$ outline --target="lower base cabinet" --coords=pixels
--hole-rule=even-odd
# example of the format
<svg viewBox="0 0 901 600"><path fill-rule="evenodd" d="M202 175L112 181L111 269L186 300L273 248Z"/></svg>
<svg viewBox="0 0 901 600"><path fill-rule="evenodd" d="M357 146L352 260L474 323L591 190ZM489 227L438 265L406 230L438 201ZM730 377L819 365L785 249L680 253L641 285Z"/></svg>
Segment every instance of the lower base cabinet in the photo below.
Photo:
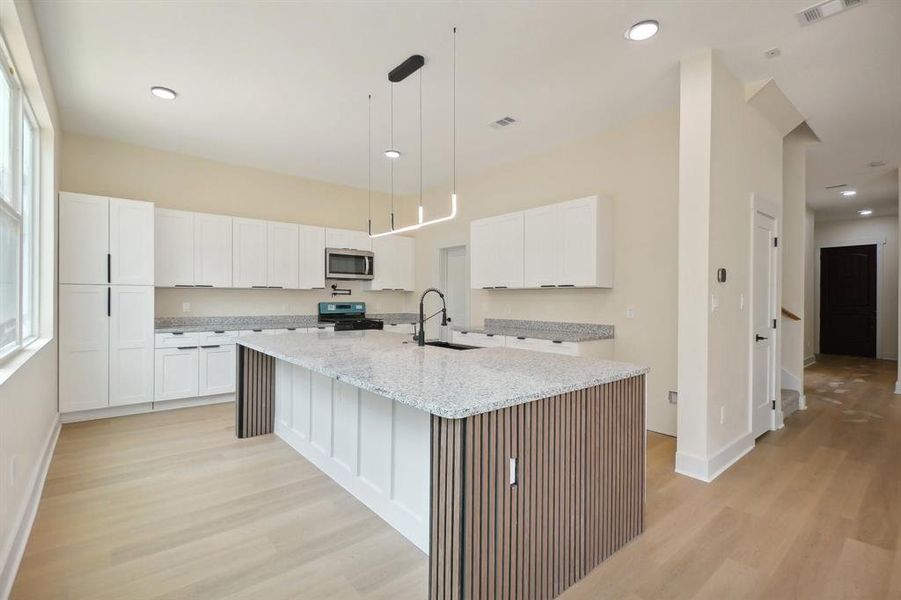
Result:
<svg viewBox="0 0 901 600"><path fill-rule="evenodd" d="M196 346L175 348L157 349L155 359L155 401L161 401L198 396L199 382L199 350Z"/></svg>
<svg viewBox="0 0 901 600"><path fill-rule="evenodd" d="M478 332L454 331L452 337L453 343L479 347L504 347L576 356L580 356L608 360L614 360L614 339L590 340L579 342L556 341L545 339L508 336Z"/></svg>
<svg viewBox="0 0 901 600"><path fill-rule="evenodd" d="M236 347L233 343L225 345L200 346L199 351L199 381L197 395L202 396L230 393L235 392Z"/></svg>
<svg viewBox="0 0 901 600"><path fill-rule="evenodd" d="M158 334L156 339L155 374L155 401L162 401L233 393L235 389L235 349L234 338L212 333L177 334ZM221 343L205 343L213 341Z"/></svg>

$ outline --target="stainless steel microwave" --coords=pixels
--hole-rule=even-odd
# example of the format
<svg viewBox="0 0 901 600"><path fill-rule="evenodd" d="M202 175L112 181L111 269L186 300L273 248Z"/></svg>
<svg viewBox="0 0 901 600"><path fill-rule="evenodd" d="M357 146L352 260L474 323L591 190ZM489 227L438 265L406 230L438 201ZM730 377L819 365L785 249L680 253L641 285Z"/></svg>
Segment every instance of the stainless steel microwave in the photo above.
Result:
<svg viewBox="0 0 901 600"><path fill-rule="evenodd" d="M370 251L348 249L326 248L325 253L325 270L327 279L347 279L370 280L374 278L374 254Z"/></svg>

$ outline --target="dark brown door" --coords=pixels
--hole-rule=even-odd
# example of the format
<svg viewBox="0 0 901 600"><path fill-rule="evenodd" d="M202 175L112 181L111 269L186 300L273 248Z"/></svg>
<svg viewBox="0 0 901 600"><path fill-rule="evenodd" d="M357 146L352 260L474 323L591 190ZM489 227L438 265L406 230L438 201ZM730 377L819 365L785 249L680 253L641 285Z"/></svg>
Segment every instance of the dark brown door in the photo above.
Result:
<svg viewBox="0 0 901 600"><path fill-rule="evenodd" d="M821 248L820 349L821 353L872 357L876 357L877 293L877 257L875 245Z"/></svg>

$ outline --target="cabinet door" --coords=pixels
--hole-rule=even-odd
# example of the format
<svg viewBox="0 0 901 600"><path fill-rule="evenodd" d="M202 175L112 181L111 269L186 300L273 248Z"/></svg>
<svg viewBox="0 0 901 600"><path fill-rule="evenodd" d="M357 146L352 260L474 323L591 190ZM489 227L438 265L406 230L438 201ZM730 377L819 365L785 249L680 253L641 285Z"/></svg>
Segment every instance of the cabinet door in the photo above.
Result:
<svg viewBox="0 0 901 600"><path fill-rule="evenodd" d="M155 350L155 401L161 401L174 399L196 397L198 393L199 369L199 351L197 346L160 349Z"/></svg>
<svg viewBox="0 0 901 600"><path fill-rule="evenodd" d="M59 285L59 412L69 412L107 407L109 387L109 319L107 315L108 287L104 285Z"/></svg>
<svg viewBox="0 0 901 600"><path fill-rule="evenodd" d="M523 212L524 226L523 253L524 287L530 288L553 287L559 282L559 272L561 248L560 221L560 212L555 204L528 210Z"/></svg>
<svg viewBox="0 0 901 600"><path fill-rule="evenodd" d="M155 209L154 252L155 256L154 267L155 272L154 286L161 287L190 286L194 284L194 214L189 212L165 209Z"/></svg>
<svg viewBox="0 0 901 600"><path fill-rule="evenodd" d="M204 396L235 392L236 370L236 349L234 343L233 344L201 346L199 357L199 379L198 396Z"/></svg>
<svg viewBox="0 0 901 600"><path fill-rule="evenodd" d="M109 198L109 252L111 256L111 283L116 284L141 285L154 285L154 205L149 202Z"/></svg>
<svg viewBox="0 0 901 600"><path fill-rule="evenodd" d="M396 236L397 244L395 256L396 265L395 268L395 288L399 290L411 291L415 291L415 241L413 238L404 236Z"/></svg>
<svg viewBox="0 0 901 600"><path fill-rule="evenodd" d="M396 279L397 263L397 240L395 236L387 236L373 239L371 244L373 255L373 279L368 281L364 282L364 288L371 291L392 290L397 287Z"/></svg>
<svg viewBox="0 0 901 600"><path fill-rule="evenodd" d="M598 276L598 205L596 197L589 197L557 205L560 213L561 247L559 262L559 285L578 287L590 287L599 285Z"/></svg>
<svg viewBox="0 0 901 600"><path fill-rule="evenodd" d="M496 259L492 256L494 245L492 237L491 224L490 219L479 219L471 222L470 233L470 255L471 265L470 269L471 287L475 289L491 288L494 284L493 275L494 263Z"/></svg>
<svg viewBox="0 0 901 600"><path fill-rule="evenodd" d="M240 218L233 218L233 286L239 288L259 287L263 288L267 287L267 225L266 221Z"/></svg>
<svg viewBox="0 0 901 600"><path fill-rule="evenodd" d="M516 212L493 218L491 226L492 238L493 282L494 288L523 288L523 212Z"/></svg>
<svg viewBox="0 0 901 600"><path fill-rule="evenodd" d="M109 282L108 262L109 244L109 198L80 194L60 192L59 204L59 284L105 284Z"/></svg>
<svg viewBox="0 0 901 600"><path fill-rule="evenodd" d="M372 244L367 232L355 230L326 228L326 247L333 248L351 249L368 251L372 251Z"/></svg>
<svg viewBox="0 0 901 600"><path fill-rule="evenodd" d="M232 247L232 218L227 216L199 213L194 213L194 245L193 249L194 271L194 284L201 287L232 287L232 272L233 266Z"/></svg>
<svg viewBox="0 0 901 600"><path fill-rule="evenodd" d="M299 232L297 224L271 222L267 224L267 285L273 288L298 289L299 261Z"/></svg>
<svg viewBox="0 0 901 600"><path fill-rule="evenodd" d="M299 288L304 289L325 289L325 228L319 227L299 225Z"/></svg>
<svg viewBox="0 0 901 600"><path fill-rule="evenodd" d="M111 289L109 348L109 405L114 406L130 404L148 403L153 401L154 367L154 288L150 286L114 286Z"/></svg>

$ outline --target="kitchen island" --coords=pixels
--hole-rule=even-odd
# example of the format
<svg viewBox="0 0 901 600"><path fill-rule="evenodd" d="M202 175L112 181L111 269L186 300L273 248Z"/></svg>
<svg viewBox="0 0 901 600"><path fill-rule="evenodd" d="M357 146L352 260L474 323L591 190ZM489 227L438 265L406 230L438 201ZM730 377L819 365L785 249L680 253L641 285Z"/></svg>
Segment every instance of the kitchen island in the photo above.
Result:
<svg viewBox="0 0 901 600"><path fill-rule="evenodd" d="M429 555L431 598L544 598L556 596L644 530L645 378L648 369L630 364L504 348L461 350L416 345L408 336L376 331L350 331L335 333L289 333L276 336L251 335L239 340L236 432L239 438L274 432Z"/></svg>

